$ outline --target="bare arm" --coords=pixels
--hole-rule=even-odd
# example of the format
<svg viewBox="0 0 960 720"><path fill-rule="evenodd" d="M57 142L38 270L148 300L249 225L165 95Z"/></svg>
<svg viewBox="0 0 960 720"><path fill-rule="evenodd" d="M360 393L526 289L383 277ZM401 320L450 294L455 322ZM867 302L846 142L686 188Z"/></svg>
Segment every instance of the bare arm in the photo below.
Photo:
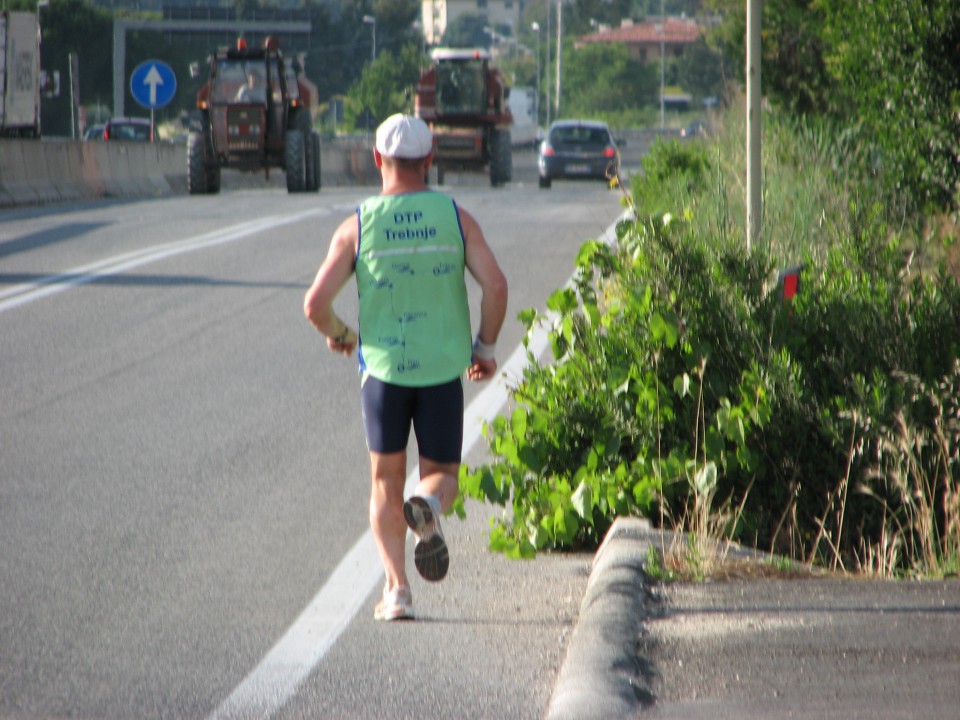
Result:
<svg viewBox="0 0 960 720"><path fill-rule="evenodd" d="M356 217L352 216L344 221L334 233L327 256L321 265L313 282L304 299L304 313L313 326L327 337L328 346L331 351L351 355L358 341L357 334L335 315L332 307L334 299L353 273L358 230Z"/></svg>
<svg viewBox="0 0 960 720"><path fill-rule="evenodd" d="M480 286L482 293L480 312L480 321L477 336L482 343L491 346L496 343L506 314L508 295L507 281L492 252L477 222L469 213L461 209L460 213L465 239L465 260L467 268ZM497 363L495 358L479 358L475 352L472 363L467 372L468 377L474 381L488 379L496 373Z"/></svg>

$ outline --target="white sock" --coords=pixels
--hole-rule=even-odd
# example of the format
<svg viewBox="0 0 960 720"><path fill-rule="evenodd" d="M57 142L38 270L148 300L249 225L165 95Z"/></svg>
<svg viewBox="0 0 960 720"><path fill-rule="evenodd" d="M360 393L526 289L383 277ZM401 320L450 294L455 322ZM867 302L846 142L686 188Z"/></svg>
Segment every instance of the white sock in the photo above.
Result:
<svg viewBox="0 0 960 720"><path fill-rule="evenodd" d="M440 499L433 495L425 495L424 498L427 502L433 512L435 517L439 518L442 513L441 504L439 500Z"/></svg>

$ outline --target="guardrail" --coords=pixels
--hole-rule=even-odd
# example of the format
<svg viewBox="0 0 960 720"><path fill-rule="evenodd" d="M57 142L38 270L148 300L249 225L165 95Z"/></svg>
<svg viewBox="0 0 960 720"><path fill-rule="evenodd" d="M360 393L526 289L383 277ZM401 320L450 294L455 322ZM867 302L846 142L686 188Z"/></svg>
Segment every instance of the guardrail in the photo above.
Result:
<svg viewBox="0 0 960 720"><path fill-rule="evenodd" d="M138 197L161 196L186 192L187 157L185 145L172 143L98 142L0 139L0 208L109 197ZM377 185L381 177L374 165L369 145L362 139L322 140L321 145L321 186ZM261 173L255 177L251 173L248 185L264 181Z"/></svg>

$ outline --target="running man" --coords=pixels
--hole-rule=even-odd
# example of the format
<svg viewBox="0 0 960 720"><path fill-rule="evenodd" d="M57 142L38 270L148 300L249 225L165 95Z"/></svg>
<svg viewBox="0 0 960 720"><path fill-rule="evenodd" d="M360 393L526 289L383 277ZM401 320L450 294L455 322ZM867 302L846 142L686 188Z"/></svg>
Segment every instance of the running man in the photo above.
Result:
<svg viewBox="0 0 960 720"><path fill-rule="evenodd" d="M433 138L429 127L419 118L397 114L387 119L377 130L373 157L382 179L382 193L369 198L335 230L328 253L303 301L305 314L317 330L326 336L329 350L349 356L359 347L362 413L371 466L370 524L387 577L382 597L375 610L375 620L413 619L412 597L405 567L405 536L408 526L417 537L414 555L416 569L428 582L444 579L449 566L449 553L440 526L440 515L449 510L457 496L463 432L463 372L473 381L487 380L496 373L495 345L506 314L508 284L476 220L447 195L430 190L424 181L432 160ZM351 328L333 313L333 300L354 273L359 295L358 332ZM420 479L412 496L404 502L408 436L412 424L417 440ZM467 269L482 291L479 326L471 343L470 315L465 280Z"/></svg>

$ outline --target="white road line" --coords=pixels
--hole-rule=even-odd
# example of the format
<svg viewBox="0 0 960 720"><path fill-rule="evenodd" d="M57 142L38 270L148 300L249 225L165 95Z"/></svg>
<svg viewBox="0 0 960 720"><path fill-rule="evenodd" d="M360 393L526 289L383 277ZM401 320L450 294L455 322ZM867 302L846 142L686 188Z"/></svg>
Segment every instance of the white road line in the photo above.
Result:
<svg viewBox="0 0 960 720"><path fill-rule="evenodd" d="M292 215L280 215L267 217L196 236L149 247L115 256L42 278L36 281L15 286L0 292L0 312L4 312L93 281L154 262L181 254L232 242L266 230L301 221L310 217L326 215L331 212L323 207Z"/></svg>

